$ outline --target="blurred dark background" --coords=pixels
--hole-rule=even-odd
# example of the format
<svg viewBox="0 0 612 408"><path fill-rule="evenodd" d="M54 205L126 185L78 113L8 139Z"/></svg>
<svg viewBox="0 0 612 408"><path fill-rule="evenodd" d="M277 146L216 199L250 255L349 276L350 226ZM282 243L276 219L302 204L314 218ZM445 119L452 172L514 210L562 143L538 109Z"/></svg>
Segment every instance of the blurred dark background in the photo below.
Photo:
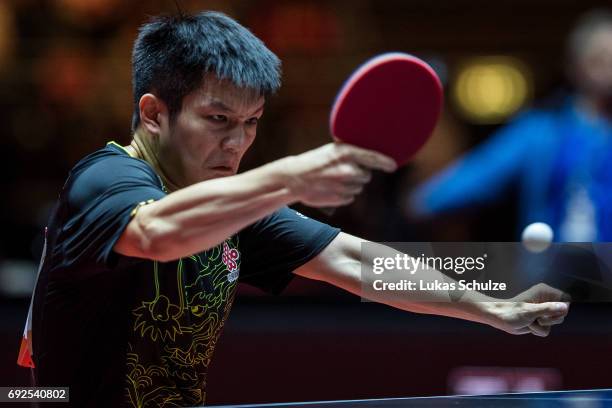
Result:
<svg viewBox="0 0 612 408"><path fill-rule="evenodd" d="M569 87L564 78L564 43L574 21L584 11L609 4L603 1L541 0L489 1L485 0L289 1L180 1L186 11L211 9L225 12L250 28L283 60L283 88L268 104L255 145L245 160L243 170L329 142L328 112L338 89L353 69L367 58L385 51L405 51L430 61L445 84L447 96L444 114L430 142L407 167L390 176L377 175L359 200L328 217L315 210L301 208L302 212L374 241L516 241L516 196L511 190L502 202L425 221L416 220L404 212L406 193L537 100ZM585 388L612 386L608 369L612 366L610 308L607 304L575 304L565 324L548 338L514 337L477 325L444 318L412 315L362 301L335 289L296 279L284 297L271 298L244 287L219 346L209 380L209 403L432 395L458 392ZM1 0L0 5L0 133L2 184L0 255L0 386L28 384L28 372L15 364L48 212L70 168L83 156L112 140L129 144L131 111L130 50L138 26L150 15L177 12L173 1L71 0ZM466 71L491 63L519 78L512 89L498 88L512 95L504 101L470 98L456 85ZM486 103L499 105L494 116Z"/></svg>

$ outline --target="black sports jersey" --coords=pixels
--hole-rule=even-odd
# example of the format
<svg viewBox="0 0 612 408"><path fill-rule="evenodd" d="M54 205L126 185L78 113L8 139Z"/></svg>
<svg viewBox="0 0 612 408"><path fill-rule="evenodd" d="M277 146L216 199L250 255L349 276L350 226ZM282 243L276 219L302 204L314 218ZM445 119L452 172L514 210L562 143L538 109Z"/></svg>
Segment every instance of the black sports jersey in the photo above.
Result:
<svg viewBox="0 0 612 408"><path fill-rule="evenodd" d="M112 143L80 161L72 170L61 192L48 227L47 242L32 305L33 358L37 386L70 386L70 399L74 406L98 406L169 407L198 405L204 402L207 369L222 328L232 305L238 280L242 280L270 292L278 293L289 283L293 270L316 256L332 241L339 231L285 207L262 219L212 249L172 262L160 262L118 255L112 249L138 206L166 195L161 180L147 162L129 156L120 146Z"/></svg>

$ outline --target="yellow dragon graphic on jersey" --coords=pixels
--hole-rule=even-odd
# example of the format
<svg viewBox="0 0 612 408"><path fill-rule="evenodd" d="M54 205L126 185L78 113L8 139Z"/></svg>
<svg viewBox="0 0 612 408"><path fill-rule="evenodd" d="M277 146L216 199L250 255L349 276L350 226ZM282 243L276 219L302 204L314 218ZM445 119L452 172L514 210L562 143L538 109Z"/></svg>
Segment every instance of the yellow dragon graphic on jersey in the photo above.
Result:
<svg viewBox="0 0 612 408"><path fill-rule="evenodd" d="M169 273L168 264L153 262L154 297L140 301L139 306L132 310L133 321L131 339L128 343L126 389L127 397L131 405L138 408L157 407L171 407L204 404L206 373L217 341L234 299L240 265L240 253L238 249L238 237L227 240L220 245L201 254L183 258L172 264L173 273Z"/></svg>

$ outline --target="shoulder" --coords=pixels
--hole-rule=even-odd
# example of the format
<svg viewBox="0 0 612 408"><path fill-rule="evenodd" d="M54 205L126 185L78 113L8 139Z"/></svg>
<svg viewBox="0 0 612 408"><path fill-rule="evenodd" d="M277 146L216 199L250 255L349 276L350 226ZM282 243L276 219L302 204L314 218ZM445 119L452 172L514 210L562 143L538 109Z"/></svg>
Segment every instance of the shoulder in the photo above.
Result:
<svg viewBox="0 0 612 408"><path fill-rule="evenodd" d="M75 178L94 173L99 177L106 178L124 174L146 175L157 179L156 174L148 163L142 160L131 157L120 147L109 143L107 146L81 159L73 168L70 173L70 177Z"/></svg>
<svg viewBox="0 0 612 408"><path fill-rule="evenodd" d="M149 164L142 160L133 158L116 146L110 144L105 147L85 157L76 164L71 171L64 187L64 191L67 195L68 201L76 203L94 196L98 196L108 192L114 188L128 188L132 186L145 184L162 190L162 185L160 180Z"/></svg>

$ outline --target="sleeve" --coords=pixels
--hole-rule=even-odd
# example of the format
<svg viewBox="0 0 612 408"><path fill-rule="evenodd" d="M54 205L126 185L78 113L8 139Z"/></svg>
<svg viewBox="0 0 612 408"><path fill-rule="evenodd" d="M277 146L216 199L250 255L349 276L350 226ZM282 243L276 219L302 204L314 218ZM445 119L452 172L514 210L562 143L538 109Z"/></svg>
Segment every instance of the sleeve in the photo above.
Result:
<svg viewBox="0 0 612 408"><path fill-rule="evenodd" d="M65 221L61 233L61 242L63 254L63 260L67 266L75 265L86 266L85 270L90 273L114 267L120 256L113 251L113 247L132 218L134 210L140 205L160 199L165 196L160 180L146 162L122 156L113 156L100 160L74 175L64 191L66 203L63 217Z"/></svg>
<svg viewBox="0 0 612 408"><path fill-rule="evenodd" d="M543 113L537 112L523 114L512 123L504 127L495 133L484 143L465 155L446 169L416 188L410 199L413 209L419 214L434 214L465 207L472 204L489 202L498 196L519 175L530 148L542 137L544 132L550 133L548 123Z"/></svg>
<svg viewBox="0 0 612 408"><path fill-rule="evenodd" d="M340 230L305 216L298 212L287 207L283 207L272 214L258 221L240 232L239 237L242 256L240 275L240 281L252 285L272 294L278 294L287 286L293 277L292 271L303 265L323 251L339 233Z"/></svg>

